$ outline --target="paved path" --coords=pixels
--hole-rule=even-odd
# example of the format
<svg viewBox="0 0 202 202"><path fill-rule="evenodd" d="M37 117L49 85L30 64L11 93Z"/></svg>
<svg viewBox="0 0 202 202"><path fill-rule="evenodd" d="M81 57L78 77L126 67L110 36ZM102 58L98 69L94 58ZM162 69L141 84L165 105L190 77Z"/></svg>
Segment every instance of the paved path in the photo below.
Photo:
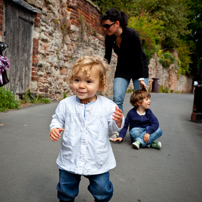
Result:
<svg viewBox="0 0 202 202"><path fill-rule="evenodd" d="M122 144L112 143L117 162L117 167L110 172L112 181L114 185L114 195L111 201L116 202L195 202L202 201L202 124L194 123L190 121L193 104L193 94L168 94L152 93L152 103L151 108L159 120L163 135L160 139L163 146L160 151L151 148L147 149L134 150L131 146L129 135L127 135ZM60 146L60 142L51 142L49 139L49 126L52 115L58 103L53 103L45 105L37 105L17 110L13 110L6 113L0 113L0 124L4 124L0 129L0 180L1 184L0 193L0 202L54 202L58 201L56 197L56 186L58 179L58 170L55 161L59 151ZM93 198L87 190L88 180L82 177L79 196L74 200L77 202L93 202ZM127 94L124 105L124 115L131 108L129 101L129 94Z"/></svg>

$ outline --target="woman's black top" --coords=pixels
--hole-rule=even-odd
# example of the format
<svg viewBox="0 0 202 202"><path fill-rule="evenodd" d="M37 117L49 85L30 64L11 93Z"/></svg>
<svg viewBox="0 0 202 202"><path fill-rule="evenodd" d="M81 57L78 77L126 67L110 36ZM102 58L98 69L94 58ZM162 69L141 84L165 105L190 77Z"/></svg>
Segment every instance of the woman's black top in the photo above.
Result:
<svg viewBox="0 0 202 202"><path fill-rule="evenodd" d="M117 67L115 73L115 77L119 77L127 79L131 79L148 78L148 65L146 56L143 50L142 49L140 40L139 36L135 30L131 28L125 27L121 35L122 39L120 46L120 49L116 44L116 39L115 35L107 36L109 35L106 36L105 41L105 57L107 60L109 64L111 60L112 50L114 48L114 52L118 55Z"/></svg>

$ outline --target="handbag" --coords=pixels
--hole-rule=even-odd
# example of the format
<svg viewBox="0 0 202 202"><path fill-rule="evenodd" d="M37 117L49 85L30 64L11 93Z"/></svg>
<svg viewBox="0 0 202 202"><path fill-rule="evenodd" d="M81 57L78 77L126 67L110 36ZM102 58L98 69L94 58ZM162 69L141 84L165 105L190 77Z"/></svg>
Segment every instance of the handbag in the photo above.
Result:
<svg viewBox="0 0 202 202"><path fill-rule="evenodd" d="M0 55L0 87L8 83L9 81L8 77L7 76L6 70L8 70L10 65L10 63L7 57L3 56Z"/></svg>
<svg viewBox="0 0 202 202"><path fill-rule="evenodd" d="M2 75L2 79L3 83L0 83L0 87L1 87L9 82L9 79L8 79L6 71L2 72L2 73L1 77Z"/></svg>

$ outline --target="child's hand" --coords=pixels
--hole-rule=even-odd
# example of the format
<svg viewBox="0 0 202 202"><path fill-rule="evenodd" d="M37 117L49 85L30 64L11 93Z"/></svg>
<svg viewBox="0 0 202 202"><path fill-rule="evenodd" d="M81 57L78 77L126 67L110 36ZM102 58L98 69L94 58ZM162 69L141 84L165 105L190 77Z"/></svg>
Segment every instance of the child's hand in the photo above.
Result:
<svg viewBox="0 0 202 202"><path fill-rule="evenodd" d="M121 127L123 114L121 109L118 108L118 106L116 106L115 109L113 116L113 118L112 118L116 123L119 128Z"/></svg>
<svg viewBox="0 0 202 202"><path fill-rule="evenodd" d="M149 142L150 134L146 133L145 132L144 138L143 138L145 143Z"/></svg>
<svg viewBox="0 0 202 202"><path fill-rule="evenodd" d="M50 132L50 139L53 141L58 141L60 138L61 137L60 132L65 130L66 129L58 128L53 128Z"/></svg>
<svg viewBox="0 0 202 202"><path fill-rule="evenodd" d="M117 137L119 138L111 139L110 138L111 141L116 142L117 141L122 142L123 138L121 137Z"/></svg>

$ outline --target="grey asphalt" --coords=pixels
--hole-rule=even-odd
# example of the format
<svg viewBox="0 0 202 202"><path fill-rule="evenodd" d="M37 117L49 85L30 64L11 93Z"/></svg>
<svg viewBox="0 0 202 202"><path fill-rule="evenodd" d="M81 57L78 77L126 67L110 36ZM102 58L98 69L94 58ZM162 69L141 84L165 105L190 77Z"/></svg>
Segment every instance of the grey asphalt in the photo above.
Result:
<svg viewBox="0 0 202 202"><path fill-rule="evenodd" d="M111 142L117 162L117 167L110 171L110 177L114 187L114 195L111 201L116 202L194 202L202 201L202 123L195 123L190 121L193 105L194 94L170 94L152 93L152 101L151 108L155 115L158 117L163 134L160 140L162 143L162 149L158 150L150 148L144 148L137 150L132 148L128 134L121 144ZM60 148L60 142L51 142L49 139L49 125L53 114L58 103L54 102L50 104L36 105L4 113L0 113L0 128L0 180L1 184L0 193L0 202L57 202L57 198L56 185L58 181L58 170L55 162ZM88 181L86 178L82 177L79 194L75 201L78 202L93 202L93 198L87 189ZM130 109L129 98L130 94L127 94L124 104L124 115Z"/></svg>

